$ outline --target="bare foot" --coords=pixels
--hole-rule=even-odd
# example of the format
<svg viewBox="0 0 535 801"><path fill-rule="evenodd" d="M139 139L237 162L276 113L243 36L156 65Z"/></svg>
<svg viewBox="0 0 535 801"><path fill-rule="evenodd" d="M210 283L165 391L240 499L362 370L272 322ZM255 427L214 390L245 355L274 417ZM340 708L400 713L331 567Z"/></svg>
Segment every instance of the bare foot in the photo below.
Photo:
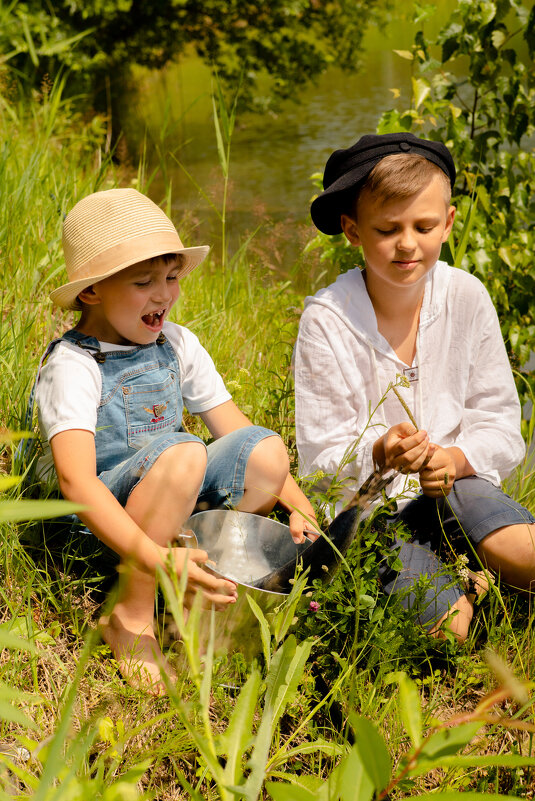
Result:
<svg viewBox="0 0 535 801"><path fill-rule="evenodd" d="M176 680L176 675L163 655L156 639L152 625L147 625L140 631L133 621L124 621L113 611L110 616L102 616L99 621L99 630L104 641L108 644L117 663L121 674L129 685L137 689L142 689L155 696L163 696L167 691L161 675L163 671L171 681Z"/></svg>
<svg viewBox="0 0 535 801"><path fill-rule="evenodd" d="M488 571L480 571L476 572L469 570L466 582L466 593L467 597L472 603L488 591L490 583L492 580Z"/></svg>
<svg viewBox="0 0 535 801"><path fill-rule="evenodd" d="M489 589L490 575L483 571L475 572L468 569L465 581L465 595L461 596L454 606L447 612L429 632L431 636L441 640L447 638L444 629L445 625L450 633L461 643L465 642L474 611L474 604L477 598L486 593Z"/></svg>

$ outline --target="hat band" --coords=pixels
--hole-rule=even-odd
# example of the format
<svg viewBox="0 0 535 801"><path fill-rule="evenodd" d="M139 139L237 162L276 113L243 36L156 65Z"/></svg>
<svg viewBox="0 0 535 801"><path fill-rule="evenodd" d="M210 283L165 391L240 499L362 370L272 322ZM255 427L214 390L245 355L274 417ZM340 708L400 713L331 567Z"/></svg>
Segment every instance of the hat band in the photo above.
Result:
<svg viewBox="0 0 535 801"><path fill-rule="evenodd" d="M127 262L131 264L143 261L148 258L167 253L177 253L184 249L181 241L176 232L172 231L162 231L131 238L115 245L96 255L84 263L69 275L69 282L92 278L103 278L107 273L111 274Z"/></svg>

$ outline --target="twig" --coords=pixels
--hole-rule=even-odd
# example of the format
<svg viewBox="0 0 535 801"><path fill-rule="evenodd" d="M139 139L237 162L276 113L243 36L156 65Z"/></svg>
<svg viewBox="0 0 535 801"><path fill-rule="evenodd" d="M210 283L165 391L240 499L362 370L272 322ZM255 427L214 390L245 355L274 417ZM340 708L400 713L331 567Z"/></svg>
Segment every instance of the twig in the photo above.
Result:
<svg viewBox="0 0 535 801"><path fill-rule="evenodd" d="M405 401L401 396L396 386L392 386L392 388L397 397L407 414L411 423L412 423L418 431L418 426L414 417L410 409Z"/></svg>

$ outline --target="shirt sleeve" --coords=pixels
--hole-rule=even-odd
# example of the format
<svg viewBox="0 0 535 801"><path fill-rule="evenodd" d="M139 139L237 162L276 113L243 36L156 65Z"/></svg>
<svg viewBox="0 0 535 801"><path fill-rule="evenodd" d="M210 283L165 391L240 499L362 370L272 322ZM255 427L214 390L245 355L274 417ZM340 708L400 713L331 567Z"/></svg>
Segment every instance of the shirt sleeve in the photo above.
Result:
<svg viewBox="0 0 535 801"><path fill-rule="evenodd" d="M300 475L311 475L318 471L338 479L355 479L347 484L345 495L353 491L373 470L372 448L374 443L384 432L384 426L370 425L368 403L364 393L365 382L359 379L360 369L343 342L343 333L337 324L337 317L328 310L312 306L303 312L294 354L294 370L296 409L296 436L299 458Z"/></svg>
<svg viewBox="0 0 535 801"><path fill-rule="evenodd" d="M509 361L501 333L497 314L488 293L481 287L473 326L475 346L471 352L470 377L459 434L455 443L463 452L478 475L498 483L509 475L522 459L526 450L520 431L521 409Z"/></svg>
<svg viewBox="0 0 535 801"><path fill-rule="evenodd" d="M207 411L228 401L232 397L228 391L210 356L195 334L183 326L170 324L165 328L165 333L176 353L179 362L181 390L185 406L192 415Z"/></svg>
<svg viewBox="0 0 535 801"><path fill-rule="evenodd" d="M77 429L88 430L94 434L96 430L97 412L100 400L102 383L99 369L93 358L82 350L62 342L57 345L42 368L36 390L36 402L38 409L39 424L42 435L49 441L57 434L66 430Z"/></svg>

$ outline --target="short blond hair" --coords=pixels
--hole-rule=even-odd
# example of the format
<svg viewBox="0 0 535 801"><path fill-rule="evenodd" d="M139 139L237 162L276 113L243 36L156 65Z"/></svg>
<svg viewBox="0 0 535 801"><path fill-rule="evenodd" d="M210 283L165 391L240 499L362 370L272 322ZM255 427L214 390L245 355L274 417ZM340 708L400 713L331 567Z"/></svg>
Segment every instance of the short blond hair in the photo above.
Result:
<svg viewBox="0 0 535 801"><path fill-rule="evenodd" d="M451 185L448 177L441 168L421 155L399 154L393 154L385 157L377 163L357 192L352 205L353 217L356 213L358 200L364 190L368 192L377 200L385 202L389 200L402 200L410 197L418 193L426 187L435 176L439 176L442 185L446 207L450 206L451 196Z"/></svg>

